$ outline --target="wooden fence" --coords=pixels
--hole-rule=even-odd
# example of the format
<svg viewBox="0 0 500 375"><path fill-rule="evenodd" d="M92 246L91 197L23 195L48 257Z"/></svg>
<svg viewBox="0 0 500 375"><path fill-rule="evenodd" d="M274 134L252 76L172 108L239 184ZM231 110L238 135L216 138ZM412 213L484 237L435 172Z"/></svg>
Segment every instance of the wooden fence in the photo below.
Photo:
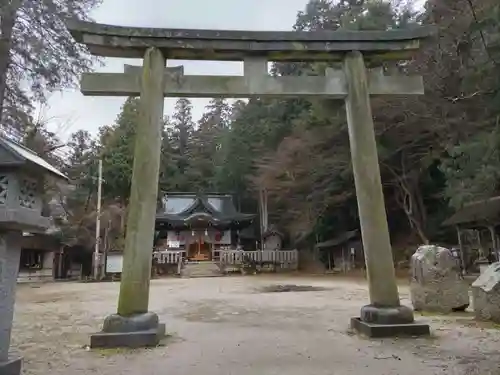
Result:
<svg viewBox="0 0 500 375"><path fill-rule="evenodd" d="M157 263L162 264L179 264L186 256L186 251L182 250L177 250L169 251L171 250L167 250L163 251L155 252L153 254L153 258L156 259Z"/></svg>
<svg viewBox="0 0 500 375"><path fill-rule="evenodd" d="M214 250L212 253L212 260L230 266L240 266L246 262L260 264L271 264L276 265L282 268L297 269L298 265L298 250L258 250L254 251L234 250ZM186 250L166 250L164 251L154 252L153 256L159 264L180 264L186 257Z"/></svg>
<svg viewBox="0 0 500 375"><path fill-rule="evenodd" d="M220 257L220 262L226 265L236 266L244 263L245 262L252 262L258 264L270 264L277 265L282 268L297 269L298 265L298 250L260 250L254 251L232 250L225 250L223 251L219 251Z"/></svg>

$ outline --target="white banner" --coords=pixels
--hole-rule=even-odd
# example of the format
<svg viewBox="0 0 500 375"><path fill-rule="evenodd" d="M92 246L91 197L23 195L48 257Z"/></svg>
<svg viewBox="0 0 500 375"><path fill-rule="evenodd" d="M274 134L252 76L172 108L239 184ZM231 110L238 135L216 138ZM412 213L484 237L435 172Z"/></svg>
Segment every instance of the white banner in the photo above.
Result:
<svg viewBox="0 0 500 375"><path fill-rule="evenodd" d="M180 248L180 241L178 241L168 240L167 243L168 248Z"/></svg>

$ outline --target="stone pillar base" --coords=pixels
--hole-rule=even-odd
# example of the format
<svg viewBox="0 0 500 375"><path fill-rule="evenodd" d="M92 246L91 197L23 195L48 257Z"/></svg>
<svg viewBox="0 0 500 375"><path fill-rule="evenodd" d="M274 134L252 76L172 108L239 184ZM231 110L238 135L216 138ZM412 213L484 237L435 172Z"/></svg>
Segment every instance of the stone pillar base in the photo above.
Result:
<svg viewBox="0 0 500 375"><path fill-rule="evenodd" d="M105 319L102 331L91 335L90 340L90 348L113 348L126 347L130 348L151 347L157 346L162 338L165 336L165 325L160 323L158 317L155 313L149 312L147 313L124 317L117 314L114 314L107 317Z"/></svg>
<svg viewBox="0 0 500 375"><path fill-rule="evenodd" d="M20 375L21 373L22 362L22 358L17 356L10 356L9 354L9 358L5 361L0 361L0 374L3 375Z"/></svg>
<svg viewBox="0 0 500 375"><path fill-rule="evenodd" d="M405 306L391 307L379 307L372 305L368 305L361 308L361 317L355 317L351 319L351 328L357 332L372 338L376 338L400 336L426 336L430 335L430 328L428 324L420 323L414 321L413 311L409 308Z"/></svg>

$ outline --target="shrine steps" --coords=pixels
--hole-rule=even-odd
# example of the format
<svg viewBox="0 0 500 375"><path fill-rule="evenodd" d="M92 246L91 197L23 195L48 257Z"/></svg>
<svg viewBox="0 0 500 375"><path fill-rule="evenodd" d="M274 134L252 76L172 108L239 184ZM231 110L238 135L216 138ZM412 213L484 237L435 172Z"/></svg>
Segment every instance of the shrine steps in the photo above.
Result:
<svg viewBox="0 0 500 375"><path fill-rule="evenodd" d="M209 277L220 277L224 275L218 263L210 261L189 261L183 265L181 271L180 276L184 278Z"/></svg>

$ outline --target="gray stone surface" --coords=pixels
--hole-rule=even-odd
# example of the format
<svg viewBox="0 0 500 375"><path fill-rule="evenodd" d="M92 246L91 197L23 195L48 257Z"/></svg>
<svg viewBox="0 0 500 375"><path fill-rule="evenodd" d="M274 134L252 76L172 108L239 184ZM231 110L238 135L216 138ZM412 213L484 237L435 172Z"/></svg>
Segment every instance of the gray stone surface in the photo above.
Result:
<svg viewBox="0 0 500 375"><path fill-rule="evenodd" d="M42 216L42 195L45 176L50 175L58 179L67 179L62 173L30 150L4 137L0 137L0 375L18 375L21 370L21 358L15 357L9 353L12 333L12 326L14 313L15 295L21 250L22 231L43 232L51 225L48 218Z"/></svg>
<svg viewBox="0 0 500 375"><path fill-rule="evenodd" d="M124 317L117 314L113 314L105 318L103 326L103 332L110 333L114 333L118 332L123 333L129 332L146 331L157 328L159 324L159 320L158 315L152 312L147 312L147 313Z"/></svg>
<svg viewBox="0 0 500 375"><path fill-rule="evenodd" d="M398 307L400 303L396 279L386 211L382 186L373 119L368 88L368 79L363 55L357 50L346 55L344 63L344 70L349 94L345 99L352 164L358 208L369 287L370 303L377 306L391 306Z"/></svg>
<svg viewBox="0 0 500 375"><path fill-rule="evenodd" d="M129 204L128 209L127 227L117 313L123 316L129 316L140 313L147 313L148 309L154 232L157 203L159 173L161 149L161 138L163 122L164 102L162 93L163 87L163 78L166 62L165 58L158 49L149 48L143 57L143 70L141 78L141 89L139 111L139 121L140 125L137 129L135 140L133 169ZM143 183L148 180L148 184Z"/></svg>
<svg viewBox="0 0 500 375"><path fill-rule="evenodd" d="M361 313L360 318L363 322L370 323L387 325L394 324L409 324L414 322L413 310L406 306L390 307L380 307L372 305L368 305L361 308Z"/></svg>
<svg viewBox="0 0 500 375"><path fill-rule="evenodd" d="M181 65L180 66L168 67L166 67L164 71L165 75L170 76L177 77L175 78L180 79L183 75L184 77L184 67L185 66ZM126 74L130 74L141 75L142 73L142 66L138 66L126 64L124 64L124 73Z"/></svg>
<svg viewBox="0 0 500 375"><path fill-rule="evenodd" d="M93 55L116 57L142 58L146 49L151 46L161 49L170 59L223 60L239 60L249 54L268 57L269 60L282 61L317 60L321 61L341 59L343 53L355 50L383 55L385 59L407 58L419 48L419 40L431 36L435 29L431 27L413 28L409 30L377 31L295 32L215 30L197 30L125 27L72 20L67 22L69 30L77 42L86 44Z"/></svg>
<svg viewBox="0 0 500 375"><path fill-rule="evenodd" d="M7 172L0 170L0 227L4 230L11 230L37 232L43 232L50 226L50 222L49 218L41 216L42 206L40 187L42 182L34 170L13 172L12 170ZM5 160L0 160L0 169L2 164L6 162ZM1 149L3 140L0 137L0 147Z"/></svg>
<svg viewBox="0 0 500 375"><path fill-rule="evenodd" d="M90 348L119 348L121 347L134 348L153 347L158 345L163 337L165 337L165 324L158 324L157 327L146 330L123 332L101 332L90 335Z"/></svg>
<svg viewBox="0 0 500 375"><path fill-rule="evenodd" d="M219 277L224 275L218 263L214 262L187 262L181 270L181 277L191 278L202 277Z"/></svg>
<svg viewBox="0 0 500 375"><path fill-rule="evenodd" d="M345 80L343 74L332 70L332 75L328 77L321 76L281 77L264 77L261 82L256 82L255 76L250 78L241 76L201 76L165 74L163 93L164 97L207 97L222 96L238 98L257 97L307 97L312 98L323 97L333 99L341 99L347 95ZM82 75L81 84L81 92L87 96L137 96L140 92L140 81L135 73L87 73ZM381 75L376 72L369 72L369 95L421 95L424 90L422 76L405 76L401 75L387 76Z"/></svg>
<svg viewBox="0 0 500 375"><path fill-rule="evenodd" d="M371 338L393 337L400 336L425 336L430 334L430 328L428 324L424 323L415 322L412 308L403 305L395 307L383 307L371 305L362 307L360 317L355 317L351 318L351 328L357 332Z"/></svg>
<svg viewBox="0 0 500 375"><path fill-rule="evenodd" d="M7 232L0 234L0 361L7 361L9 354L9 350L11 337L12 321L14 313L15 293L21 248L20 243L22 236L22 232Z"/></svg>
<svg viewBox="0 0 500 375"><path fill-rule="evenodd" d="M22 362L22 358L20 357L15 356L11 356L6 360L2 361L1 359L0 362L0 375L19 375L21 374Z"/></svg>
<svg viewBox="0 0 500 375"><path fill-rule="evenodd" d="M430 335L430 328L428 324L415 322L406 324L378 324L365 322L360 318L355 317L351 319L351 328L357 332L371 338L380 338L404 336L410 336L414 337L419 336L426 336Z"/></svg>
<svg viewBox="0 0 500 375"><path fill-rule="evenodd" d="M453 255L450 250L442 247L431 245L425 245L419 247L411 259L412 275L410 286L411 299L414 309L418 311L433 311L445 313L456 311L465 310L469 304L469 287L462 277L457 259Z"/></svg>
<svg viewBox="0 0 500 375"><path fill-rule="evenodd" d="M472 291L473 307L476 318L482 320L490 320L497 323L500 323L500 261L489 266L488 269L477 278L472 285Z"/></svg>
<svg viewBox="0 0 500 375"><path fill-rule="evenodd" d="M43 232L50 227L50 219L47 217L43 217L29 209L11 209L4 207L0 207L0 227L4 229L11 230L37 232Z"/></svg>
<svg viewBox="0 0 500 375"><path fill-rule="evenodd" d="M77 41L81 42L81 35L87 33L91 34L113 36L157 38L162 39L183 39L204 40L208 39L228 41L228 40L266 42L295 41L312 41L335 42L360 41L390 41L401 40L405 41L429 37L433 31L433 27L420 27L408 29L402 29L387 31L352 31L348 30L309 32L271 31L225 30L193 29L179 29L135 27L110 25L72 19L67 22L68 27Z"/></svg>
<svg viewBox="0 0 500 375"><path fill-rule="evenodd" d="M90 348L109 348L128 347L132 348L156 346L165 334L165 325L159 323L158 315L152 312L148 312L143 314L138 314L126 317L115 314L106 317L103 326L103 331L90 335Z"/></svg>
<svg viewBox="0 0 500 375"><path fill-rule="evenodd" d="M366 303L368 292L365 279L333 276L284 275L273 275L196 279L166 278L151 280L151 307L167 325L170 337L155 348L144 350L81 350L89 341L89 332L99 331L104 316L115 309L119 283L47 283L36 289L24 284L18 288L13 339L13 346L24 344L23 375L191 375L199 373L206 375L254 375L258 374L321 375L498 375L500 331L490 325L476 324L473 315L450 315L445 318L432 314L417 319L429 323L437 337L416 339L379 339L370 343L347 330L352 316L359 316L359 307ZM305 292L263 293L259 291L277 284L315 287L316 291ZM409 306L409 285L399 285L402 303Z"/></svg>

